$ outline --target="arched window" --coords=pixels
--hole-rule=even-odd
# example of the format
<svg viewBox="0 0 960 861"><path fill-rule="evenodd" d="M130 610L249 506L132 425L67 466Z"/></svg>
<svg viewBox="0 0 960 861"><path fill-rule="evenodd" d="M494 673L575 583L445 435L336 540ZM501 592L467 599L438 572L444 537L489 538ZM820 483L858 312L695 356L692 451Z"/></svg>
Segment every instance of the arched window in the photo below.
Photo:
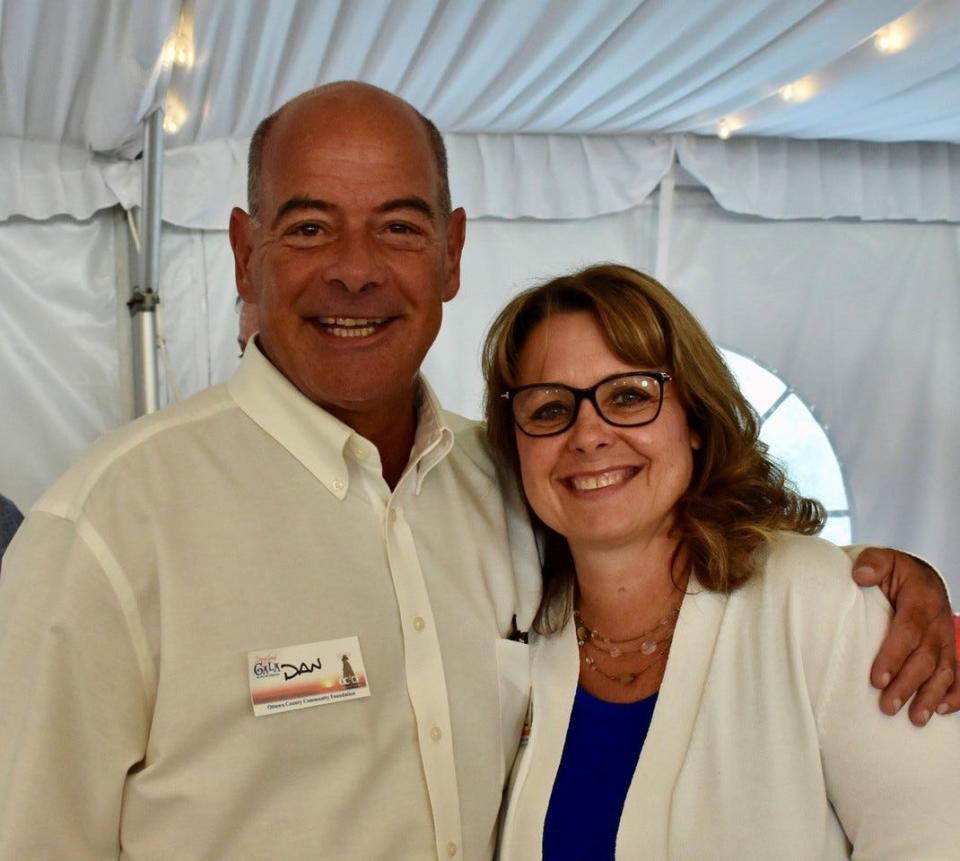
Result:
<svg viewBox="0 0 960 861"><path fill-rule="evenodd" d="M761 439L769 445L770 452L786 469L789 476L804 495L818 499L828 511L828 521L820 535L840 545L852 543L852 523L847 491L840 464L824 427L792 388L775 374L748 357L726 348L722 352L743 393L755 408L761 419Z"/></svg>

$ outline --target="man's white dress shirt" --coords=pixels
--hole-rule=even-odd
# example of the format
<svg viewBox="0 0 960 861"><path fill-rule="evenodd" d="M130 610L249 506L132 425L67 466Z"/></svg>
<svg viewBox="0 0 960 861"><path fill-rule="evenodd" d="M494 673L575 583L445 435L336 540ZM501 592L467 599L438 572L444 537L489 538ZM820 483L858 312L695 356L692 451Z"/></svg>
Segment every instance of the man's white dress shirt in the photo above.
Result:
<svg viewBox="0 0 960 861"><path fill-rule="evenodd" d="M0 859L317 859L491 859L502 789L516 752L529 689L527 647L508 639L515 615L524 630L537 606L538 577L524 528L508 527L499 485L476 425L442 411L424 385L416 441L408 467L392 493L383 480L376 448L304 397L251 345L231 381L105 437L36 504L5 559L0 597ZM371 696L256 717L251 702L248 654L357 636ZM511 557L511 537L528 574L516 584Z"/></svg>

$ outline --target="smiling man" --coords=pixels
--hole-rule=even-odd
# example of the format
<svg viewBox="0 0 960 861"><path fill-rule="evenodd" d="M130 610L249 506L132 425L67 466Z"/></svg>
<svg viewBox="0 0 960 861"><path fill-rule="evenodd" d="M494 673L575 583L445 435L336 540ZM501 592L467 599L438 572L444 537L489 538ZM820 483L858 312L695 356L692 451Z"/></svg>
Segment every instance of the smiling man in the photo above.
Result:
<svg viewBox="0 0 960 861"><path fill-rule="evenodd" d="M230 228L239 294L257 307L259 330L231 381L106 437L34 507L13 545L0 584L0 859L48 858L201 859L492 859L503 788L519 743L529 688L526 646L511 635L528 626L538 603L538 572L529 530L506 514L497 478L474 424L442 411L418 369L440 326L443 304L457 294L466 215L451 209L442 141L431 124L400 99L371 86L344 82L299 96L261 124L251 144L249 212L233 211ZM912 603L908 615L942 618L936 587L914 586L932 599ZM901 559L890 583L926 583ZM931 674L930 667L900 676L901 696ZM911 649L894 645L888 658L894 674ZM907 624L902 635L938 639Z"/></svg>
<svg viewBox="0 0 960 861"><path fill-rule="evenodd" d="M5 564L0 600L0 858L355 859L492 858L504 782L515 755L527 706L527 647L509 636L534 615L538 586L530 534L516 530L532 581L523 595L514 577L509 528L495 475L474 424L442 411L418 369L441 324L442 304L457 294L465 215L450 208L442 146L437 131L405 103L375 88L348 84L324 87L294 100L262 125L252 141L250 214L235 209L230 225L239 294L257 308L259 331L230 382L107 436L37 504Z"/></svg>
<svg viewBox="0 0 960 861"><path fill-rule="evenodd" d="M435 131L399 100L384 101L379 93L344 84L300 97L263 127L253 145L255 157L272 169L255 168L249 215L235 209L230 222L240 296L257 305L260 328L259 346L275 367L308 398L373 443L379 451L387 484L396 485L414 441L419 365L439 331L442 303L453 298L459 287L459 267L465 232L465 211L452 210L435 154L441 146Z"/></svg>

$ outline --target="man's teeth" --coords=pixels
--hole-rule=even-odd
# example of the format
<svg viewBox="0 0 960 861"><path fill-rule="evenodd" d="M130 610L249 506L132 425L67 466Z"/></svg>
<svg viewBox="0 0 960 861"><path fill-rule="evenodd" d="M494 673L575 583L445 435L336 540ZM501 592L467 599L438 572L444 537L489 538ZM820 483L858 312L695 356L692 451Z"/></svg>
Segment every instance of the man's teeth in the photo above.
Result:
<svg viewBox="0 0 960 861"><path fill-rule="evenodd" d="M317 320L331 334L337 337L363 337L373 334L379 326L386 322L387 318L358 318L336 317L321 317Z"/></svg>
<svg viewBox="0 0 960 861"><path fill-rule="evenodd" d="M623 482L633 474L634 470L630 469L621 469L596 475L586 476L573 476L569 480L574 489L580 491L587 491L600 489Z"/></svg>

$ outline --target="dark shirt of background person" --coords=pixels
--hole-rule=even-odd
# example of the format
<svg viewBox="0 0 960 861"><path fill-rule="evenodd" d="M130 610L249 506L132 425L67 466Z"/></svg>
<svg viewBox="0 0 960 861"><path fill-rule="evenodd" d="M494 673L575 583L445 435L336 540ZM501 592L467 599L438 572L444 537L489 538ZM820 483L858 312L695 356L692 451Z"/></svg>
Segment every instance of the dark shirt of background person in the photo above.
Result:
<svg viewBox="0 0 960 861"><path fill-rule="evenodd" d="M23 516L17 507L11 500L0 494L0 560L23 519Z"/></svg>

